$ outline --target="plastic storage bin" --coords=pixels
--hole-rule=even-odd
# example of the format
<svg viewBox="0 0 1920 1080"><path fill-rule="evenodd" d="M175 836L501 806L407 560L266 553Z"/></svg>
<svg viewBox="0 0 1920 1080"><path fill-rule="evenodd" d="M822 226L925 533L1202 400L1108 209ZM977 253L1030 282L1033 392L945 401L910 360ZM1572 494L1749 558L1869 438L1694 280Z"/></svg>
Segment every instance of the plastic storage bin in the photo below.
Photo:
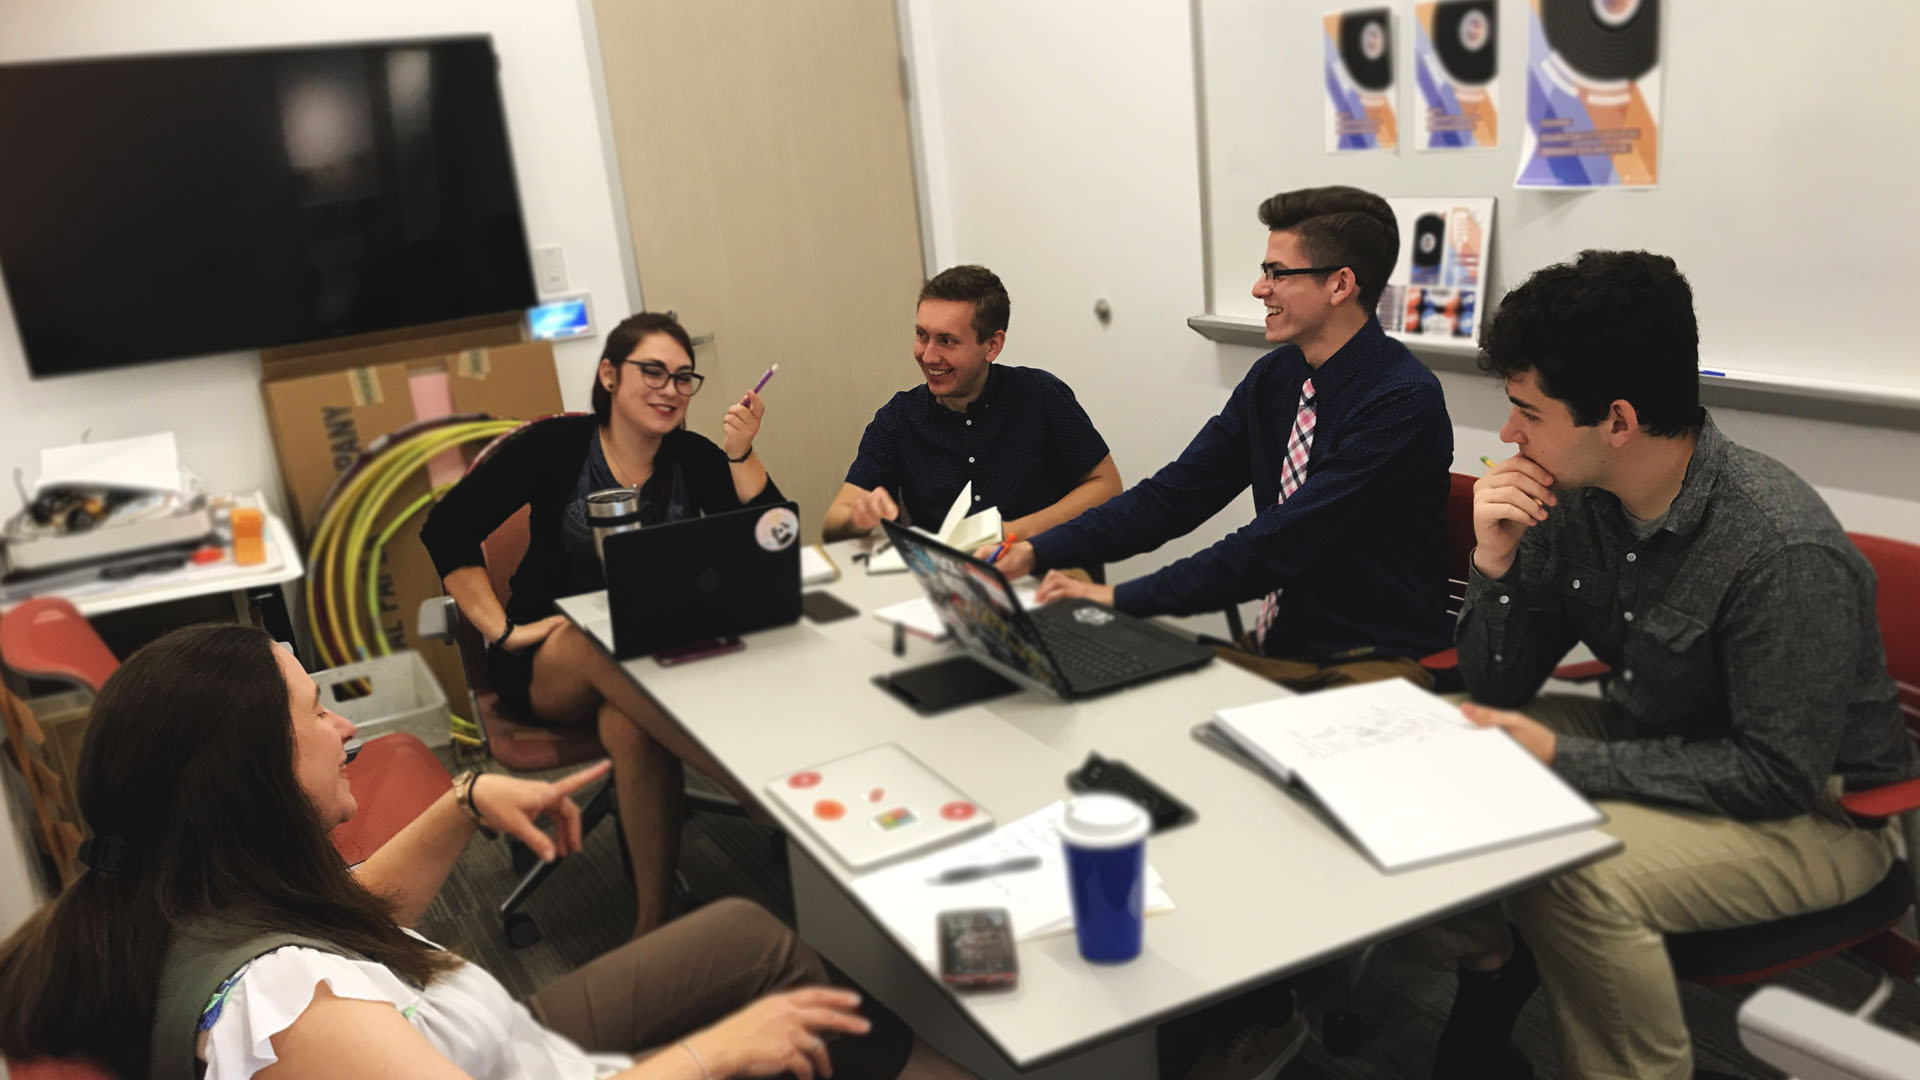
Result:
<svg viewBox="0 0 1920 1080"><path fill-rule="evenodd" d="M331 668L312 674L327 707L353 721L358 731L357 738L364 739L399 731L411 733L433 748L450 744L448 700L431 671L416 651L402 650L386 656ZM365 695L356 697L355 681L364 679Z"/></svg>

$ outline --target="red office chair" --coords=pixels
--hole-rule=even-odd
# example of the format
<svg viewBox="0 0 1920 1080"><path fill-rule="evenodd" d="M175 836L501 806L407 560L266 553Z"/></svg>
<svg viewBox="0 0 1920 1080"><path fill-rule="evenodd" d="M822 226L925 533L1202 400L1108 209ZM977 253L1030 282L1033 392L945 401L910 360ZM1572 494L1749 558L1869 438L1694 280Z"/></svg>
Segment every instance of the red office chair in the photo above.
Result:
<svg viewBox="0 0 1920 1080"><path fill-rule="evenodd" d="M1706 985L1739 985L1767 979L1844 950L1851 950L1903 981L1913 982L1920 971L1920 945L1895 930L1913 906L1920 882L1920 778L1849 794L1841 805L1856 818L1879 824L1897 818L1906 842L1907 858L1895 862L1881 882L1857 899L1833 908L1751 926L1673 935L1666 938L1669 955L1678 977ZM1874 567L1877 577L1877 614L1890 672L1895 679L1909 737L1920 743L1920 550L1920 545L1852 532L1850 538Z"/></svg>
<svg viewBox="0 0 1920 1080"><path fill-rule="evenodd" d="M1470 559L1476 544L1472 517L1473 491L1477 477L1456 472L1450 474L1451 482L1443 530L1445 567L1448 578L1448 613L1457 616L1464 604ZM1419 663L1434 677L1436 693L1458 692L1465 689L1458 671L1458 650L1450 648L1422 658ZM1610 674L1610 667L1600 659L1561 664L1553 671L1553 678L1568 682L1589 682Z"/></svg>
<svg viewBox="0 0 1920 1080"><path fill-rule="evenodd" d="M520 723L502 707L485 665L486 644L476 629L464 619L450 596L425 601L418 614L421 635L453 642L458 648L469 688L471 712L489 756L511 772L541 771L599 759L608 755L593 727L556 728ZM520 907L559 865L539 861L524 846L513 843L514 868L524 876L497 909L504 933L513 947L522 947L540 940L539 926ZM529 540L529 508L522 507L483 542L483 554L492 588L497 597L510 596L510 580L525 553ZM614 810L612 779L602 783L582 810L583 837ZM685 792L691 807L737 814L742 810L730 800L691 788ZM469 472L495 448L541 418L523 424L485 446L467 467ZM624 863L629 858L624 842L619 845Z"/></svg>
<svg viewBox="0 0 1920 1080"><path fill-rule="evenodd" d="M481 732L482 745L494 760L511 772L536 772L603 758L607 754L594 727L552 728L520 723L506 711L492 685L485 661L487 645L476 628L462 617L450 596L426 600L420 611L420 633L453 642L458 648L468 687L471 715ZM497 910L505 936L513 947L524 947L541 939L538 925L520 907L558 865L537 860L523 845L513 842L513 865L523 876ZM528 547L528 508L522 507L482 543L488 571L496 596L508 596L508 580ZM613 789L611 779L601 784L582 811L583 838L611 812Z"/></svg>
<svg viewBox="0 0 1920 1080"><path fill-rule="evenodd" d="M70 683L96 693L118 666L118 661L71 602L58 596L40 596L25 601L0 618L0 658L8 668L25 677Z"/></svg>
<svg viewBox="0 0 1920 1080"><path fill-rule="evenodd" d="M38 1058L25 1061L0 1061L0 1074L15 1080L116 1080L115 1075L85 1062L46 1058Z"/></svg>
<svg viewBox="0 0 1920 1080"><path fill-rule="evenodd" d="M445 792L452 779L429 748L414 735L394 733L367 740L346 771L359 805L354 817L330 834L336 848L349 863L361 862ZM60 596L42 596L24 602L0 619L0 664L24 677L70 683L97 694L119 663L73 604Z"/></svg>
<svg viewBox="0 0 1920 1080"><path fill-rule="evenodd" d="M1448 614L1457 616L1465 601L1469 563L1475 543L1472 515L1473 493L1476 476L1450 472L1450 486L1443 527L1443 557L1448 586ZM1420 659L1420 663L1434 679L1436 692L1459 692L1463 687L1458 671L1458 655L1455 649L1449 648Z"/></svg>

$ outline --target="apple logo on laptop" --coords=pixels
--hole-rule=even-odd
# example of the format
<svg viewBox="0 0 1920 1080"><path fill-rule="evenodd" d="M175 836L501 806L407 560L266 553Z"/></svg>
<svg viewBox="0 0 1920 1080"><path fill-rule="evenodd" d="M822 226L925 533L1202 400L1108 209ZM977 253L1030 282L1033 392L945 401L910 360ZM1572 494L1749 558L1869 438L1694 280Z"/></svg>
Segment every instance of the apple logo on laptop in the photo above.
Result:
<svg viewBox="0 0 1920 1080"><path fill-rule="evenodd" d="M695 578L696 590L703 593L709 593L718 592L720 585L720 580L716 568L711 565Z"/></svg>

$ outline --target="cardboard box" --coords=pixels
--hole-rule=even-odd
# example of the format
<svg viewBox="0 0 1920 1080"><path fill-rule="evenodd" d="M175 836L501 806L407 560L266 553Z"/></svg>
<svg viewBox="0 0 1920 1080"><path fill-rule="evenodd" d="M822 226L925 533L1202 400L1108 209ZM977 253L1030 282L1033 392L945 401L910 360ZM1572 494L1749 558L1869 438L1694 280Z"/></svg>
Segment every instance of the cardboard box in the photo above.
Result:
<svg viewBox="0 0 1920 1080"><path fill-rule="evenodd" d="M420 420L451 413L523 420L561 411L562 400L549 343L537 342L465 350L455 353L281 377L265 376L262 388L291 513L305 546L317 525L321 505L338 478L374 440ZM456 648L416 636L413 619L420 602L442 594L442 585L418 536L427 513L421 511L400 528L387 543L381 568L378 623L392 649L411 648L422 654L457 712L464 712L467 693ZM380 526L431 488L428 468L417 471L387 500L377 519ZM432 470L443 483L458 478L462 460L442 455ZM328 360L304 359L301 370ZM467 459L483 444L465 447Z"/></svg>

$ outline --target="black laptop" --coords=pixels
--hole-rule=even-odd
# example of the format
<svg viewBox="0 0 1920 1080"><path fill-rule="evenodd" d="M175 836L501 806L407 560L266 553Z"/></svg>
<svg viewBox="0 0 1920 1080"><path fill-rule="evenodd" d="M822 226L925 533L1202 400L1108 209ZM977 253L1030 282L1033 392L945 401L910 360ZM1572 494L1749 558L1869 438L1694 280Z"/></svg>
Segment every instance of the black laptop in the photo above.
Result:
<svg viewBox="0 0 1920 1080"><path fill-rule="evenodd" d="M941 543L926 534L885 521L886 533L930 598L946 626L976 660L1011 679L1070 698L1086 697L1203 666L1214 658L1213 650L1155 625L1085 599L1059 600L1029 613L1021 607L1006 579L995 567Z"/></svg>
<svg viewBox="0 0 1920 1080"><path fill-rule="evenodd" d="M724 641L749 632L796 622L801 613L799 520L795 503L787 502L661 524L607 536L602 544L615 656L622 660L710 642Z"/></svg>

